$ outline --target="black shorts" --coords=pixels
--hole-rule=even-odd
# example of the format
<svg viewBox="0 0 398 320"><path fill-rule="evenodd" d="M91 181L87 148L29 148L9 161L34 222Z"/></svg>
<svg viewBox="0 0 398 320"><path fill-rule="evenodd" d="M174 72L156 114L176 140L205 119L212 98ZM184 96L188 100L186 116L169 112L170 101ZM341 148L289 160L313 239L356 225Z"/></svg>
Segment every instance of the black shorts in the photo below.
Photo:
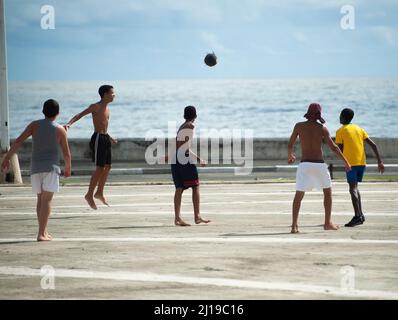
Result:
<svg viewBox="0 0 398 320"><path fill-rule="evenodd" d="M180 164L177 160L176 164L172 164L171 167L172 174L173 180L174 183L176 188L180 188L187 189L191 187L194 187L199 186L199 180L198 173L196 165L189 162L186 164Z"/></svg>
<svg viewBox="0 0 398 320"><path fill-rule="evenodd" d="M110 138L108 134L101 134L95 131L91 138L90 143L90 149L91 153L92 161L95 162L96 166L103 167L106 165L111 165L111 157L112 159L111 150L111 142Z"/></svg>

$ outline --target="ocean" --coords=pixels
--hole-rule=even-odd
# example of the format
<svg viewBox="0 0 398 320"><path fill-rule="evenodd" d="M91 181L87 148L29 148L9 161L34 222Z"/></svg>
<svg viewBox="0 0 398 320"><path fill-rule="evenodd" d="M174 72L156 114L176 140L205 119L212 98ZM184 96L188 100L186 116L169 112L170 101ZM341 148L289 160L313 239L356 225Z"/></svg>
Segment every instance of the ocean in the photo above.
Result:
<svg viewBox="0 0 398 320"><path fill-rule="evenodd" d="M43 102L50 98L56 99L61 107L58 123L64 124L72 117L99 99L97 91L99 86L106 83L114 86L116 95L114 102L110 104L111 112L109 133L116 138L145 137L149 130L158 129L166 134L169 122L183 123L183 108L188 105L194 105L197 109L196 134L200 136L200 131L213 129L220 133L235 129L252 129L255 137L272 138L279 137L288 138L296 122L305 120L303 116L311 102L319 102L323 107L323 116L333 137L339 126L339 114L343 107L350 107L356 112L353 122L363 127L371 137L398 137L398 78L377 78L329 79L316 79L213 80L158 80L122 81L9 81L10 122L10 138L16 138L29 122L43 117L41 112ZM69 138L89 138L93 131L91 116L86 116L74 125L68 132Z"/></svg>

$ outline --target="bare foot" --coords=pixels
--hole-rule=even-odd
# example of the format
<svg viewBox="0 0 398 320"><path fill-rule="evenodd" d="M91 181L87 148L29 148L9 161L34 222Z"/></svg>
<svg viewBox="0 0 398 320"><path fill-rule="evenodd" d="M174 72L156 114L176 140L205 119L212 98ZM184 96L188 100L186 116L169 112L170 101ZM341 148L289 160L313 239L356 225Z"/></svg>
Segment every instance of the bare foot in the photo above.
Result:
<svg viewBox="0 0 398 320"><path fill-rule="evenodd" d="M99 194L95 194L94 197L94 198L98 199L105 205L109 206L109 205L106 200L104 196Z"/></svg>
<svg viewBox="0 0 398 320"><path fill-rule="evenodd" d="M292 226L291 233L293 234L300 233L299 229L298 231L298 226Z"/></svg>
<svg viewBox="0 0 398 320"><path fill-rule="evenodd" d="M178 226L191 226L191 225L185 222L180 218L179 219L175 219L175 225Z"/></svg>
<svg viewBox="0 0 398 320"><path fill-rule="evenodd" d="M332 223L327 223L329 224L324 224L324 230L339 230L339 226Z"/></svg>
<svg viewBox="0 0 398 320"><path fill-rule="evenodd" d="M40 235L37 237L37 241L50 241L53 240L46 235Z"/></svg>
<svg viewBox="0 0 398 320"><path fill-rule="evenodd" d="M89 205L92 209L97 210L97 207L95 203L93 198L88 196L87 194L85 197L85 199Z"/></svg>
<svg viewBox="0 0 398 320"><path fill-rule="evenodd" d="M49 233L47 228L46 227L44 234L44 235L52 240L52 235L50 234Z"/></svg>
<svg viewBox="0 0 398 320"><path fill-rule="evenodd" d="M196 217L195 219L195 223L198 224L202 223L206 223L206 224L210 222L210 220L203 219L203 218L199 216L200 217Z"/></svg>

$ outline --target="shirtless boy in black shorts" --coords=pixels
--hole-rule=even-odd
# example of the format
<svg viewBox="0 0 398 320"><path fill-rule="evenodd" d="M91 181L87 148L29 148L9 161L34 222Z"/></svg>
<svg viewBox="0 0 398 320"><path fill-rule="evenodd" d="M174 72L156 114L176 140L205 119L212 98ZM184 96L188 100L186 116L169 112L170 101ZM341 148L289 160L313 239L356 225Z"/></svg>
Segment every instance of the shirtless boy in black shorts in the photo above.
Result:
<svg viewBox="0 0 398 320"><path fill-rule="evenodd" d="M64 127L67 130L76 122L83 117L89 114L92 114L94 128L94 132L91 138L90 144L90 148L92 155L92 159L96 166L96 169L91 178L88 191L85 196L86 201L92 209L97 209L94 198L98 199L106 205L108 204L104 196L104 187L111 169L111 143L117 144L117 140L114 139L107 133L110 115L108 104L113 102L115 96L113 87L109 85L103 85L98 90L101 100L98 102L91 105L86 109L72 118ZM98 186L96 193L94 195L94 191L97 184Z"/></svg>

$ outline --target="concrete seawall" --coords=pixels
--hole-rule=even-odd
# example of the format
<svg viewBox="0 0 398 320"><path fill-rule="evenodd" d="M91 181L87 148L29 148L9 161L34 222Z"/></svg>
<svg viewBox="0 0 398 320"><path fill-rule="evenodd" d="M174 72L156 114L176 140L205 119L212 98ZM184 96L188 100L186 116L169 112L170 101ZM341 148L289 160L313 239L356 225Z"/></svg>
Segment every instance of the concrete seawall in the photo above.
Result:
<svg viewBox="0 0 398 320"><path fill-rule="evenodd" d="M119 139L119 144L112 146L112 157L114 161L120 161L145 162L145 153L150 145L151 151L154 146L155 140L147 141L143 138L126 138L124 139ZM277 160L286 159L288 138L255 138L253 141L253 156L254 160ZM242 156L250 156L245 150L245 145L239 141L235 141L235 146L232 142L223 141L223 139L210 141L209 139L200 138L199 144L203 146L207 144L210 155L210 147L213 142L212 150L214 151L214 146L218 146L220 150L216 153L221 161L223 158L223 153L228 151L228 144L231 150L239 150L239 144ZM374 138L373 140L376 142L384 159L398 159L398 138ZM73 160L90 160L89 139L70 139L69 142ZM20 161L30 161L32 142L28 139L18 151L18 156ZM323 149L325 153L325 159L336 159L335 155L333 155L329 148L325 145ZM371 149L366 144L366 154L369 159L375 158ZM299 143L296 143L295 149L296 155L300 155L300 150ZM199 140L196 140L192 147L195 148ZM170 139L170 143L174 143L174 139ZM162 142L157 140L156 143Z"/></svg>

